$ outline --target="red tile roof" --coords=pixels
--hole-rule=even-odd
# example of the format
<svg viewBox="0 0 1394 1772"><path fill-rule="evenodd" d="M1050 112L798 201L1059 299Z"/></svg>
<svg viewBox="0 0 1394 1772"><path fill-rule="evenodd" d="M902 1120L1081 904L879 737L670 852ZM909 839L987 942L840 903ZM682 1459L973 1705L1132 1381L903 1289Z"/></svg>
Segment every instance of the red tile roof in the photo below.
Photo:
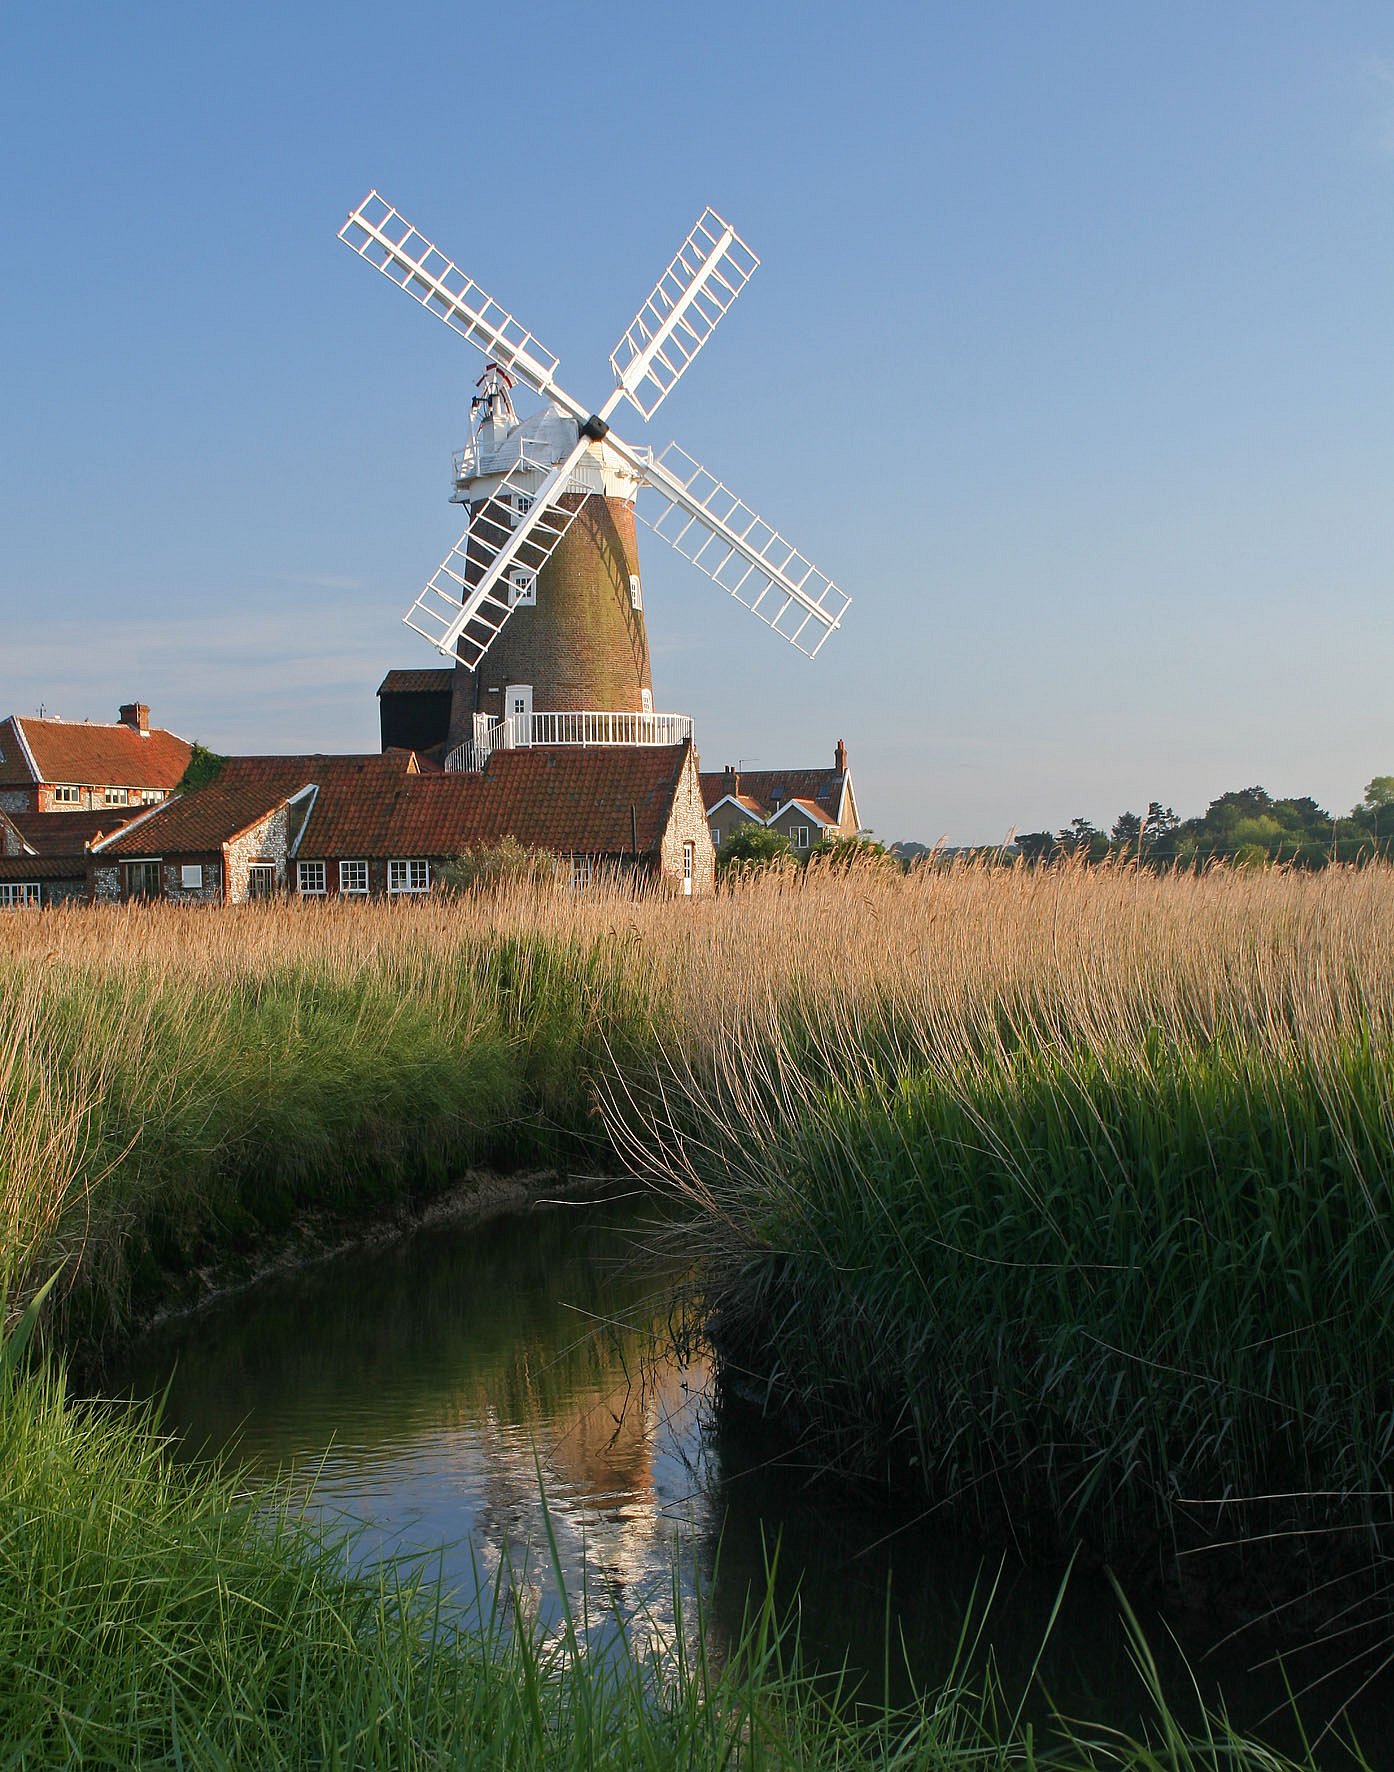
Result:
<svg viewBox="0 0 1394 1772"><path fill-rule="evenodd" d="M136 807L116 807L89 811L61 811L52 813L16 812L5 816L37 854L47 856L83 855L88 843L103 835L111 835L148 808Z"/></svg>
<svg viewBox="0 0 1394 1772"><path fill-rule="evenodd" d="M297 851L299 858L370 858L455 855L465 848L511 835L525 846L579 854L624 856L632 852L631 807L641 855L655 851L670 818L674 795L690 750L687 745L654 747L531 747L495 752L484 772L379 777L357 787L340 777L323 782Z"/></svg>
<svg viewBox="0 0 1394 1772"><path fill-rule="evenodd" d="M13 882L55 880L85 880L86 860L81 856L37 856L0 857L0 881Z"/></svg>
<svg viewBox="0 0 1394 1772"><path fill-rule="evenodd" d="M146 737L124 724L98 724L12 716L0 724L0 784L50 783L173 789L183 775L192 748L185 740L163 729L152 728Z"/></svg>
<svg viewBox="0 0 1394 1772"><path fill-rule="evenodd" d="M845 777L832 770L793 769L766 771L738 770L740 803L757 810L762 819L766 819L776 810L776 800L781 807L794 799L813 802L830 822L837 823ZM708 810L732 792L731 778L722 772L701 772L700 780L704 803Z"/></svg>
<svg viewBox="0 0 1394 1772"><path fill-rule="evenodd" d="M203 788L171 798L146 818L140 819L100 850L99 857L111 857L217 853L225 843L311 784L343 779L352 795L381 775L393 779L405 776L414 763L411 752L397 751L386 755L340 756L239 757L229 759L215 779Z"/></svg>
<svg viewBox="0 0 1394 1772"><path fill-rule="evenodd" d="M447 666L442 668L398 669L389 671L377 691L377 695L396 694L451 693L455 668Z"/></svg>

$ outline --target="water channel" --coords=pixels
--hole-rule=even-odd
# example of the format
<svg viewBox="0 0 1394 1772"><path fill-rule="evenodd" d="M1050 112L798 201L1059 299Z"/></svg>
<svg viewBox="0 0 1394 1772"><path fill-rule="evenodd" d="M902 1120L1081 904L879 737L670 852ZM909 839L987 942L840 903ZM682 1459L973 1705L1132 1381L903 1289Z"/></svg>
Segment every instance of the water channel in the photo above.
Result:
<svg viewBox="0 0 1394 1772"><path fill-rule="evenodd" d="M544 1491L568 1593L585 1604L593 1645L603 1647L618 1613L630 1631L661 1638L702 1611L711 1651L722 1652L777 1542L780 1598L798 1610L804 1647L822 1667L861 1669L881 1691L889 1619L894 1694L938 1682L951 1663L969 1610L994 1588L983 1636L1011 1695L1029 1685L1060 1578L960 1543L940 1525L834 1494L751 1430L718 1419L705 1358L681 1353L683 1262L655 1247L645 1207L623 1199L565 1203L483 1225L436 1225L390 1246L359 1250L275 1279L149 1334L137 1349L120 1389L144 1397L167 1390L164 1419L189 1455L226 1451L253 1482L284 1472L314 1508L356 1525L352 1556L413 1555L440 1573L467 1615L502 1578L524 1583L545 1626L559 1618L540 1493ZM1102 1577L1073 1574L1035 1683L1067 1714L1131 1728L1148 1712L1112 1591ZM1282 1716L1284 1682L1265 1645L1244 1640L1216 1649L1212 1620L1167 1621L1143 1612L1150 1642L1178 1700L1190 1683L1171 1633L1177 1631L1208 1701L1222 1700L1236 1722L1286 1746L1294 1737ZM1390 1740L1394 1713L1386 1679L1368 1688L1352 1713L1362 1741ZM1369 1670L1325 1680L1302 1704L1307 1724L1319 1727ZM1298 1687L1319 1671L1295 1660L1289 1674ZM1033 1695L1026 1713L1044 1714L1045 1699Z"/></svg>

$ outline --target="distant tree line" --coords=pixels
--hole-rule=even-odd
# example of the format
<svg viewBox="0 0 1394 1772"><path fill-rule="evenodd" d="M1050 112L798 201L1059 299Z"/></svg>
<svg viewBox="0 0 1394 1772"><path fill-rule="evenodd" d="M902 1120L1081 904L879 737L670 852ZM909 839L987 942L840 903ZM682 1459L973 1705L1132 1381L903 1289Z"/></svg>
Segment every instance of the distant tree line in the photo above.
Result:
<svg viewBox="0 0 1394 1772"><path fill-rule="evenodd" d="M1202 815L1182 821L1170 807L1151 800L1145 813L1122 811L1106 832L1080 816L1059 830L1021 833L1015 839L1016 850L1032 862L1070 856L1094 862L1126 854L1156 863L1191 865L1218 859L1252 865L1276 860L1316 868L1334 861L1355 862L1394 852L1394 775L1376 776L1367 784L1362 801L1343 816L1333 815L1309 796L1275 800L1261 786L1230 791L1213 800Z"/></svg>

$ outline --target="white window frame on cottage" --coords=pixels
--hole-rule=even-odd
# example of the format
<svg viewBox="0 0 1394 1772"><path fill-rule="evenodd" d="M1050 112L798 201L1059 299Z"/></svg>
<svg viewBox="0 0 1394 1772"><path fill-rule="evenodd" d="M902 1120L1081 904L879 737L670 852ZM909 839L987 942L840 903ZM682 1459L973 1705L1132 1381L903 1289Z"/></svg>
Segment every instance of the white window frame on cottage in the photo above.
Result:
<svg viewBox="0 0 1394 1772"><path fill-rule="evenodd" d="M589 888L593 879L593 858L588 854L572 854L568 857L569 865L569 888L573 891L582 891Z"/></svg>
<svg viewBox="0 0 1394 1772"><path fill-rule="evenodd" d="M41 905L41 885L37 882L0 882L0 908L11 908Z"/></svg>
<svg viewBox="0 0 1394 1772"><path fill-rule="evenodd" d="M64 784L54 786L53 791L54 802L60 804L81 804L81 788L75 785Z"/></svg>
<svg viewBox="0 0 1394 1772"><path fill-rule="evenodd" d="M127 805L129 801L129 789L108 786L103 789L103 802L105 806Z"/></svg>
<svg viewBox="0 0 1394 1772"><path fill-rule="evenodd" d="M428 860L419 858L388 860L388 892L390 896L417 894L430 891L430 865Z"/></svg>
<svg viewBox="0 0 1394 1772"><path fill-rule="evenodd" d="M202 889L204 882L204 870L202 864L181 864L180 871L180 883L181 889L190 890Z"/></svg>
<svg viewBox="0 0 1394 1772"><path fill-rule="evenodd" d="M367 896L369 892L369 866L366 860L353 859L339 861L339 893L345 896ZM361 884L357 883L361 878Z"/></svg>
<svg viewBox="0 0 1394 1772"><path fill-rule="evenodd" d="M123 896L127 899L139 899L152 900L164 897L160 858L134 858L123 863ZM151 867L156 870L154 877L155 891L132 891L133 882L138 876L145 885L152 879L148 871ZM143 870L137 877L136 870Z"/></svg>
<svg viewBox="0 0 1394 1772"><path fill-rule="evenodd" d="M709 827L711 841L714 847L719 847L721 843L721 830L718 825Z"/></svg>
<svg viewBox="0 0 1394 1772"><path fill-rule="evenodd" d="M144 789L139 792L140 803L147 805L159 803L166 797L165 791L157 789Z"/></svg>
<svg viewBox="0 0 1394 1772"><path fill-rule="evenodd" d="M326 864L322 861L298 861L297 866L297 885L300 896L325 896L327 889Z"/></svg>
<svg viewBox="0 0 1394 1772"><path fill-rule="evenodd" d="M629 587L631 606L634 610L642 611L643 605L641 580L638 574L630 574L629 579Z"/></svg>
<svg viewBox="0 0 1394 1772"><path fill-rule="evenodd" d="M275 863L262 860L250 863L248 869L246 895L247 902L262 902L272 899L276 896L277 884Z"/></svg>
<svg viewBox="0 0 1394 1772"><path fill-rule="evenodd" d="M695 870L695 842L686 840L683 844L683 895L688 896L692 895Z"/></svg>
<svg viewBox="0 0 1394 1772"><path fill-rule="evenodd" d="M810 828L805 824L797 824L792 827L793 842L795 849L807 849L810 845Z"/></svg>

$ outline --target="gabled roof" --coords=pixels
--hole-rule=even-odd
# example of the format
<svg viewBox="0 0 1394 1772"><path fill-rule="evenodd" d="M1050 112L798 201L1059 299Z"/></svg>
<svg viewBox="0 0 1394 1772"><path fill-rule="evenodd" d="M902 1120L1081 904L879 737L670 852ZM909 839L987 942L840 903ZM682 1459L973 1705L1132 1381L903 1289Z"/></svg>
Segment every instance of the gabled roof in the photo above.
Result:
<svg viewBox="0 0 1394 1772"><path fill-rule="evenodd" d="M126 724L99 724L12 716L0 723L0 785L66 784L173 789L182 777L191 752L189 742L166 730L153 728L144 736Z"/></svg>
<svg viewBox="0 0 1394 1772"><path fill-rule="evenodd" d="M376 692L379 697L388 694L442 694L451 692L455 673L452 666L442 668L398 669L389 671Z"/></svg>
<svg viewBox="0 0 1394 1772"><path fill-rule="evenodd" d="M830 770L793 769L766 771L738 770L739 794L732 793L733 777L725 772L703 772L700 777L704 804L709 812L724 800L730 800L766 822L792 801L806 802L817 808L824 822L835 824L840 821L844 788L849 775Z"/></svg>
<svg viewBox="0 0 1394 1772"><path fill-rule="evenodd" d="M88 844L105 835L112 835L132 819L148 809L137 807L125 808L116 807L90 811L63 811L51 813L16 812L5 815L34 853L45 856L84 855Z"/></svg>
<svg viewBox="0 0 1394 1772"><path fill-rule="evenodd" d="M449 855L511 835L524 846L570 853L619 856L631 853L636 831L640 854L656 850L670 818L674 795L690 754L690 745L652 747L528 747L494 752L484 772L381 776L356 785L338 776L322 782L296 853L302 858L380 858Z"/></svg>
<svg viewBox="0 0 1394 1772"><path fill-rule="evenodd" d="M791 806L817 823L825 826L837 823L837 819L829 814L823 806L811 800L800 797L782 803L778 809L770 814L771 819L782 816Z"/></svg>
<svg viewBox="0 0 1394 1772"><path fill-rule="evenodd" d="M175 796L100 845L98 853L104 857L212 853L313 783L337 775L358 782L380 775L403 776L415 763L411 753L398 751L388 755L336 756L248 757L229 759L212 782L193 792Z"/></svg>
<svg viewBox="0 0 1394 1772"><path fill-rule="evenodd" d="M15 857L0 856L0 882L38 882L55 880L78 881L85 879L86 859L81 856L55 856L28 855Z"/></svg>

